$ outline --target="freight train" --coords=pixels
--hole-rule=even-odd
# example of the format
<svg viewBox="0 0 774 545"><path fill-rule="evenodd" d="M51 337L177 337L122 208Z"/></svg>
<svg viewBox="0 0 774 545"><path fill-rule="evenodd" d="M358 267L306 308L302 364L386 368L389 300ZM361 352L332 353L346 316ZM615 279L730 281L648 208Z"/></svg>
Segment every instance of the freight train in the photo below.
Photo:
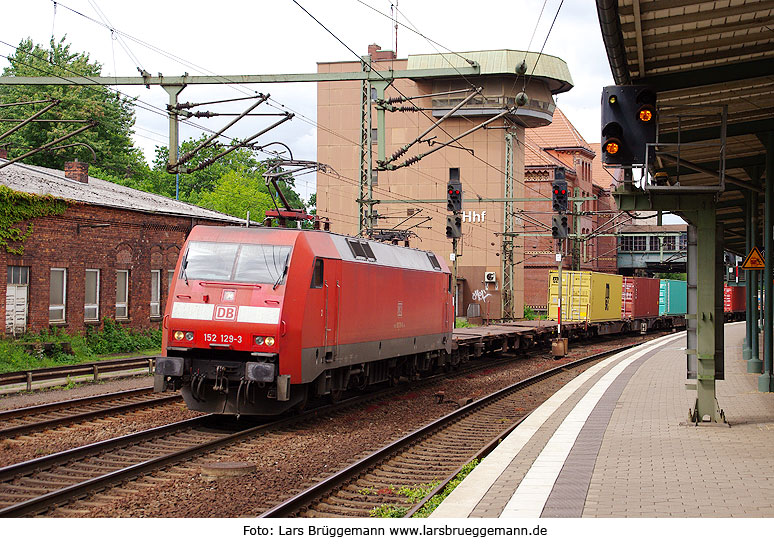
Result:
<svg viewBox="0 0 774 545"><path fill-rule="evenodd" d="M163 355L156 362L156 390L180 389L189 409L210 413L272 415L303 406L310 397L329 396L335 400L346 390L412 377L447 363L452 344L453 317L450 270L434 253L320 231L279 228L256 228L195 226L178 259L163 322Z"/></svg>
<svg viewBox="0 0 774 545"><path fill-rule="evenodd" d="M472 341L469 334L455 334L451 274L444 261L430 252L320 231L291 229L195 226L179 256L163 320L163 355L156 360L155 390L179 389L190 409L207 413L273 415L304 407L308 399L325 397L335 402L346 390L361 389L380 383L393 383L457 365L484 351L513 350L549 340L555 326L540 324L513 323L511 330L494 335L486 331ZM582 337L683 326L685 322L686 282L636 278L585 271L564 271L562 307L563 333L568 337ZM726 288L727 317L744 311L744 293L737 287ZM549 273L549 312L557 316L558 274Z"/></svg>

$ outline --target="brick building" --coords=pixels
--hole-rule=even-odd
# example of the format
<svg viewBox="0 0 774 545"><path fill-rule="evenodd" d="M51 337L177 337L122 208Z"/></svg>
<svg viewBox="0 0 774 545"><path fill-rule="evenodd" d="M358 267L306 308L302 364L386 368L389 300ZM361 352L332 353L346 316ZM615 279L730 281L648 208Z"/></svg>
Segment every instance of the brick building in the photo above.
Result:
<svg viewBox="0 0 774 545"><path fill-rule="evenodd" d="M569 215L570 233L582 235L579 239L569 239L562 243L562 267L616 273L616 238L613 236L619 223L629 223L628 219L615 218L618 214L611 192L616 187L615 174L601 167L599 144L589 144L580 134L559 108L555 109L551 125L525 129L525 197L542 198L547 200L526 203L524 214L527 219L524 223L524 281L525 305L542 310L546 309L548 294L548 272L557 268L556 253L556 242L550 235L551 218L554 213L550 200L552 182L555 178L557 169L564 169L570 196L584 198L577 207L571 202L567 212L581 212Z"/></svg>
<svg viewBox="0 0 774 545"><path fill-rule="evenodd" d="M465 204L461 218L462 234L455 257L457 269L455 296L457 315L486 320L522 317L524 294L522 245L513 234L521 230L521 217L513 213L506 199L522 199L524 195L524 130L551 123L555 106L553 95L571 90L573 81L563 60L544 54L507 50L462 52L454 55L435 54L412 55L402 60L372 44L368 54L372 70L385 75L391 70L405 74L391 81L384 98L393 102L410 96L405 109L393 111L385 107L383 127L379 127L379 111L373 99L377 89L371 88L370 113L362 81L324 81L317 84L317 160L331 166L335 172L317 174L317 212L330 218L335 231L352 234L368 230L361 227L361 217L378 229L412 229L422 240L412 242L449 260L453 242L445 236L448 212L445 204L449 180L461 182ZM371 143L374 167L380 146L386 148L386 158L396 152L396 164L413 156L417 160L395 169L361 170L369 155L361 152L361 140ZM361 62L318 62L319 74L353 73L362 70ZM522 90L528 102L484 129L473 130L482 123L514 106ZM359 207L362 192L377 201L372 213ZM472 65L480 68L476 76L463 76L459 71ZM523 60L531 74L526 80L517 70ZM402 156L398 152L411 144L411 151ZM466 98L472 88L480 88L470 99ZM438 144L458 138L445 148ZM458 73L438 75L440 69ZM367 115L372 119L372 125L362 122Z"/></svg>
<svg viewBox="0 0 774 545"><path fill-rule="evenodd" d="M6 318L6 334L41 330L51 326L64 328L69 332L80 332L90 325L98 325L103 318L111 318L135 328L158 327L162 318L171 277L180 249L192 227L198 223L233 225L243 220L163 197L104 181L88 176L88 164L66 163L65 172L17 163L0 170L0 185L17 192L36 195L46 195L67 200L66 210L60 215L39 216L13 225L25 233L29 226L33 230L25 241L9 244L21 254L0 249L0 266L7 270L7 282L0 285L0 306Z"/></svg>

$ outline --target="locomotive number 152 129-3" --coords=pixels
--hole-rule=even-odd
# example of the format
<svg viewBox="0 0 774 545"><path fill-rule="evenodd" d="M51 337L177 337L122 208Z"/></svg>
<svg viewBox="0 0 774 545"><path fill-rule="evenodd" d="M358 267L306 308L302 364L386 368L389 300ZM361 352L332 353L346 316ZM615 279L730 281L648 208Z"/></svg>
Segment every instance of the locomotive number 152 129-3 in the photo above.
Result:
<svg viewBox="0 0 774 545"><path fill-rule="evenodd" d="M208 333L204 333L204 341L210 343L235 343L239 344L242 343L243 337L240 335L224 334Z"/></svg>

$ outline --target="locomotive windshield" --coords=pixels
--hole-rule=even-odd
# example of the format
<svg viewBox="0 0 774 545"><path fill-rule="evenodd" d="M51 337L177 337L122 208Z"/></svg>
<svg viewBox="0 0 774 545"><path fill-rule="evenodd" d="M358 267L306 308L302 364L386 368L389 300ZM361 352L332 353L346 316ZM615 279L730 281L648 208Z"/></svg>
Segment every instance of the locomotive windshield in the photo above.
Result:
<svg viewBox="0 0 774 545"><path fill-rule="evenodd" d="M268 245L193 241L189 243L187 252L182 265L181 276L187 279L239 282L262 284L278 284L284 281L283 272L289 258L291 246L280 246Z"/></svg>

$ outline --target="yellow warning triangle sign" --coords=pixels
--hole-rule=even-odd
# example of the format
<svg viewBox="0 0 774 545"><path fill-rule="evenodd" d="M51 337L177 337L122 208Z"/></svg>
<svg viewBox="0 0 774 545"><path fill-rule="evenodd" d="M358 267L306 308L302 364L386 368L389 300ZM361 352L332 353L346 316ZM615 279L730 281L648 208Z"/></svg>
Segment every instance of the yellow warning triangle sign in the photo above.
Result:
<svg viewBox="0 0 774 545"><path fill-rule="evenodd" d="M761 270L765 268L765 261L760 251L757 247L753 247L753 248L743 262L741 266L743 270Z"/></svg>

